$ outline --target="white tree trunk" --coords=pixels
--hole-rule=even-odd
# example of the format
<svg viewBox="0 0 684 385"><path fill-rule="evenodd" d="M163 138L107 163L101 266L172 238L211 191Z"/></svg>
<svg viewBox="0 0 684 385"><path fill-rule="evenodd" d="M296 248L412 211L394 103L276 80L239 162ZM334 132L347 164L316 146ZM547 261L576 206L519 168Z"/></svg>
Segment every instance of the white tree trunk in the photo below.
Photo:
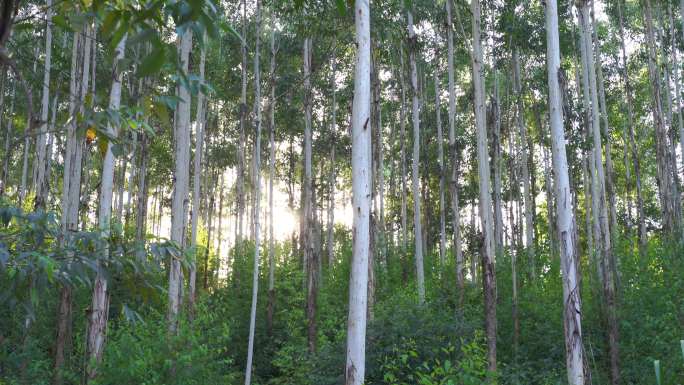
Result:
<svg viewBox="0 0 684 385"><path fill-rule="evenodd" d="M45 44L45 56L41 106L40 125L39 132L36 138L37 159L36 164L36 180L33 182L36 189L36 194L35 207L43 209L47 208L47 195L48 185L46 177L47 165L46 157L47 149L46 149L49 106L49 89L51 64L52 36L51 20L52 16L52 0L46 0L46 17Z"/></svg>
<svg viewBox="0 0 684 385"><path fill-rule="evenodd" d="M304 154L303 213L303 253L306 276L307 299L306 304L307 326L307 339L309 351L314 353L316 346L316 320L317 274L317 257L314 251L314 238L313 233L315 224L313 213L313 203L312 148L312 114L311 69L312 43L311 37L306 37L304 43L303 51L304 61L304 107L305 117L304 140Z"/></svg>
<svg viewBox="0 0 684 385"><path fill-rule="evenodd" d="M83 30L74 32L70 82L69 116L73 117L67 127L65 152L64 157L64 171L61 206L62 210L62 218L63 244L67 244L73 232L78 231L78 219L80 195L83 146L84 142L83 137L79 135L75 117L78 109L83 114L83 105L89 79L89 58L91 42L89 33L90 27L86 25ZM62 383L62 369L66 358L64 350L70 336L71 322L72 292L71 287L65 285L61 287L55 354L55 376L54 381L57 385ZM76 75L80 73L80 81ZM83 33L83 42L80 38Z"/></svg>
<svg viewBox="0 0 684 385"><path fill-rule="evenodd" d="M517 104L516 121L518 128L520 139L520 161L522 174L523 190L523 197L525 212L525 224L526 248L530 271L533 277L535 273L535 264L534 233L534 227L532 211L534 203L531 192L530 175L528 165L527 130L524 119L524 106L522 92L522 79L520 70L519 55L517 47L513 53L514 79L514 92L517 96Z"/></svg>
<svg viewBox="0 0 684 385"><path fill-rule="evenodd" d="M617 214L615 198L615 191L613 179L612 145L611 141L606 99L601 60L601 56L600 41L597 34L596 27L593 30L593 40L595 47L594 61L599 95L599 110L602 123L602 134L606 137L605 150L605 178L606 204L608 205L609 223L609 235L616 234L617 230ZM592 1L592 22L595 24L594 4Z"/></svg>
<svg viewBox="0 0 684 385"><path fill-rule="evenodd" d="M327 249L328 267L332 266L334 259L334 221L335 199L336 167L336 118L337 114L336 97L336 68L337 65L334 51L331 60L331 74L330 85L332 94L331 107L331 113L330 134L331 138L330 159L331 164L329 180L329 184L330 192L328 208L328 220Z"/></svg>
<svg viewBox="0 0 684 385"><path fill-rule="evenodd" d="M453 26L451 10L452 2L446 0L447 18L447 33L448 51L449 111L448 115L449 129L449 144L451 171L449 187L451 198L452 222L454 230L454 241L453 245L456 262L456 277L459 294L459 298L458 305L462 305L463 300L464 280L464 264L461 241L460 228L460 213L458 191L458 153L456 147L455 124L455 115L456 111L455 92L454 65Z"/></svg>
<svg viewBox="0 0 684 385"><path fill-rule="evenodd" d="M423 239L421 219L421 201L419 181L420 147L420 99L418 85L418 79L415 49L416 51L417 38L414 30L412 10L407 9L408 29L409 58L412 94L413 147L412 174L412 184L414 207L414 222L415 254L416 276L419 303L423 304L425 301L425 288L423 258Z"/></svg>
<svg viewBox="0 0 684 385"><path fill-rule="evenodd" d="M195 125L196 136L195 141L195 147L193 163L193 181L190 246L194 256L194 260L190 263L188 303L191 312L193 311L196 299L197 246L197 235L201 208L200 207L201 186L200 179L202 167L202 158L204 142L206 117L205 116L205 94L200 90L197 97L197 101ZM202 38L203 43L200 58L199 70L200 82L204 82L205 75L206 53L206 31Z"/></svg>
<svg viewBox="0 0 684 385"><path fill-rule="evenodd" d="M170 237L179 249L179 254L171 259L168 294L168 311L169 331L173 334L177 333L178 319L182 294L183 277L180 260L185 246L185 241L189 187L190 147L190 93L187 88L179 84L176 91L180 100L178 104L174 130L174 158L175 162L174 175L174 188L171 212L171 232ZM187 75L189 67L189 56L192 46L192 30L189 29L179 37L178 53L180 60L180 70Z"/></svg>
<svg viewBox="0 0 684 385"><path fill-rule="evenodd" d="M347 331L347 342L345 376L345 385L363 385L365 375L365 347L369 250L370 244L370 211L371 177L370 163L371 157L371 130L369 125L370 115L370 17L369 0L356 0L355 5L356 43L357 52L354 81L354 95L352 111L352 196L354 211L353 228L353 243L351 271L349 289L349 309Z"/></svg>
<svg viewBox="0 0 684 385"><path fill-rule="evenodd" d="M86 383L96 377L97 367L101 361L105 340L105 335L108 318L109 297L108 290L108 281L102 265L98 260L98 271L93 284L92 301L87 334L87 352ZM115 160L112 148L113 146L111 140L107 145L103 161L99 198L98 226L103 238L107 239L110 233ZM118 67L119 63L124 57L126 42L126 34L116 46L115 61L113 65L113 78L110 92L109 111L118 111L120 106L122 73ZM109 123L106 128L109 135L115 139L118 135L118 127ZM104 248L102 258L106 261L109 257L109 247Z"/></svg>
<svg viewBox="0 0 684 385"><path fill-rule="evenodd" d="M241 67L242 81L241 88L240 111L239 109L240 128L238 148L238 156L236 190L237 199L236 246L242 241L245 206L245 195L244 190L245 170L245 136L247 108L247 50L246 43L247 35L246 0L242 0L242 29L241 52L242 56Z"/></svg>
<svg viewBox="0 0 684 385"><path fill-rule="evenodd" d="M275 30L271 30L271 53L270 72L271 80L269 111L269 203L269 252L268 261L269 265L268 288L268 306L267 315L268 331L272 331L272 326L275 301L275 247L274 228L273 224L274 220L274 197L275 159L276 154L275 141L275 133L276 129L275 122L275 107L276 97L275 93L276 87L276 59Z"/></svg>
<svg viewBox="0 0 684 385"><path fill-rule="evenodd" d="M589 74L589 90L585 90L585 94L589 91L591 98L591 121L593 145L593 159L595 164L597 187L595 191L598 195L594 199L598 204L600 239L596 239L597 244L601 246L601 274L603 281L604 300L607 314L611 381L612 385L619 383L618 355L618 329L615 308L615 290L613 273L614 269L611 244L611 237L607 206L606 189L606 180L603 166L602 155L601 134L600 130L598 92L591 31L591 20L589 14L589 5L586 1L581 4L579 13L581 33L584 40L583 59L585 63L584 69Z"/></svg>
<svg viewBox="0 0 684 385"><path fill-rule="evenodd" d="M407 202L407 176L406 151L406 88L405 79L404 60L403 47L400 51L400 73L399 75L401 87L400 125L400 150L401 172L402 193L401 198L401 215L402 237L402 248L404 253L406 253L408 245Z"/></svg>
<svg viewBox="0 0 684 385"><path fill-rule="evenodd" d="M496 355L496 288L495 267L494 228L492 208L492 199L490 185L490 172L486 120L483 63L483 56L481 42L481 21L480 0L471 0L473 49L472 62L472 69L474 93L474 108L477 133L477 158L479 181L479 196L480 216L484 243L482 256L485 309L485 325L488 348L488 370L495 373L497 368Z"/></svg>
<svg viewBox="0 0 684 385"><path fill-rule="evenodd" d="M260 56L261 14L261 0L256 0L256 24L255 39L254 72L255 79L254 81L255 93L254 97L255 129L254 173L255 181L253 221L254 221L254 239L255 243L253 267L252 292L250 315L250 321L248 341L247 360L245 372L245 385L250 385L251 381L255 331L256 325L256 313L258 294L260 247L260 215L261 187L261 117L262 113L261 102L261 93L260 70L259 64Z"/></svg>
<svg viewBox="0 0 684 385"><path fill-rule="evenodd" d="M445 171L444 162L443 139L441 116L440 89L437 71L434 73L435 91L435 100L436 120L437 130L438 152L439 176L440 180L439 189L439 202L440 224L440 264L443 268L445 264L446 244L446 233L445 198Z"/></svg>
<svg viewBox="0 0 684 385"><path fill-rule="evenodd" d="M501 133L501 102L499 89L498 72L498 67L495 55L492 60L493 82L493 94L490 102L493 120L493 136L491 142L492 150L493 154L492 158L494 175L493 180L494 239L495 249L495 255L503 255L503 224L502 201L502 185L501 170L502 166Z"/></svg>
<svg viewBox="0 0 684 385"><path fill-rule="evenodd" d="M570 190L563 121L563 112L561 102L561 91L559 83L560 69L560 55L557 5L555 0L546 0L547 57L549 100L549 111L551 131L551 141L555 183L555 190L558 204L556 205L557 217L557 226L561 249L561 262L563 286L563 316L565 335L566 357L566 365L569 385L584 385L582 332L581 327L581 305L575 245L573 237L574 220L572 210L572 199Z"/></svg>

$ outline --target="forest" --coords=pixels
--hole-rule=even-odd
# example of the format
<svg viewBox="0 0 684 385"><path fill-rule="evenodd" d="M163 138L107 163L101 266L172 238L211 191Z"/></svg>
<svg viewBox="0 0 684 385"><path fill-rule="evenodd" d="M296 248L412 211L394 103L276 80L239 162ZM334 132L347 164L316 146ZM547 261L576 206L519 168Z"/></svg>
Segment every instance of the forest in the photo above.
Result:
<svg viewBox="0 0 684 385"><path fill-rule="evenodd" d="M0 385L210 384L309 385L643 384L674 385L684 382L684 88L684 0L75 0L2 0L0 12Z"/></svg>

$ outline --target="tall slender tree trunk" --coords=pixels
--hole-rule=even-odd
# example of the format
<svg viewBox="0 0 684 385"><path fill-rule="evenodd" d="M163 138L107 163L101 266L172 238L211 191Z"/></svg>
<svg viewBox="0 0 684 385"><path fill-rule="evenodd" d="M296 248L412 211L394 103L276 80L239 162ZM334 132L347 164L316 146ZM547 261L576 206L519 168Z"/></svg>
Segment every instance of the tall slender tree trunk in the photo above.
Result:
<svg viewBox="0 0 684 385"><path fill-rule="evenodd" d="M627 58L624 29L624 20L622 12L622 1L617 1L617 12L618 10L622 66L621 71L623 86L626 98L626 105L628 114L627 127L626 128L629 134L629 144L634 170L637 199L636 204L638 220L638 236L640 248L644 248L646 241L646 235L644 206L642 190L640 159L637 144L634 125L633 98L630 80L628 74ZM684 0L680 3L684 6ZM684 143L681 148L684 150Z"/></svg>
<svg viewBox="0 0 684 385"><path fill-rule="evenodd" d="M253 217L254 225L254 237L255 245L254 252L251 307L250 312L250 321L248 341L247 361L245 375L245 385L251 385L252 367L256 321L256 313L258 294L261 227L260 227L261 175L260 171L261 167L261 97L260 64L261 12L261 0L256 0L256 20L254 62L254 85L255 93L254 97L255 129L254 169L253 170L255 182Z"/></svg>
<svg viewBox="0 0 684 385"><path fill-rule="evenodd" d="M501 170L502 164L501 135L501 103L499 87L497 57L493 52L492 57L493 85L493 93L491 97L490 107L492 130L492 149L491 147L492 156L493 186L494 234L495 254L499 255L503 254L503 223L502 200L501 189L502 191ZM493 12L489 16L494 17Z"/></svg>
<svg viewBox="0 0 684 385"><path fill-rule="evenodd" d="M493 373L497 371L496 352L496 331L497 327L496 312L496 285L493 214L491 208L492 199L490 185L490 168L489 164L486 121L483 62L483 57L481 41L481 13L479 0L471 0L473 49L472 62L473 85L474 91L474 108L477 133L477 158L479 181L480 216L484 242L482 259L485 311L485 331L487 339L488 353L488 370Z"/></svg>
<svg viewBox="0 0 684 385"><path fill-rule="evenodd" d="M78 230L78 218L80 198L83 147L84 141L76 125L76 120L72 119L67 128L66 148L64 156L64 171L61 206L62 210L62 244L67 245L71 240L72 233ZM89 69L90 62L89 57L91 44L89 31L90 27L86 25L81 31L74 32L70 85L69 117L75 117L77 111L82 112L90 74ZM67 285L63 285L60 290L60 303L58 307L57 333L55 351L55 371L53 382L58 385L63 384L63 369L68 355L66 351L71 339L72 315L72 288ZM83 40L79 39L83 33ZM76 76L80 73L80 77Z"/></svg>
<svg viewBox="0 0 684 385"><path fill-rule="evenodd" d="M14 110L16 91L16 81L13 81L12 89L11 94L11 100L8 115L4 148L4 154L2 176L2 194L4 194L8 185L9 171L9 164L11 156L10 152L12 137L13 139L13 120Z"/></svg>
<svg viewBox="0 0 684 385"><path fill-rule="evenodd" d="M275 28L271 32L271 37L270 86L269 119L269 182L268 186L269 192L269 250L268 261L269 265L268 288L267 327L269 335L272 333L275 304L275 247L274 228L273 224L274 220L274 195L275 161L276 152L275 143L275 133L276 129L275 122L275 107L276 97L275 93L276 87L276 55L277 51L275 43Z"/></svg>
<svg viewBox="0 0 684 385"><path fill-rule="evenodd" d="M190 247L194 256L194 261L190 262L188 304L191 316L193 314L196 300L196 291L197 257L198 253L197 242L197 234L201 209L200 204L201 186L200 179L202 167L202 158L204 142L206 118L205 115L205 94L200 90L197 97L197 101L195 125L195 148L193 162L193 181ZM206 31L202 38L202 47L200 56L199 71L200 82L204 82L206 58ZM210 214L212 208L207 208Z"/></svg>
<svg viewBox="0 0 684 385"><path fill-rule="evenodd" d="M357 50L354 81L354 96L352 110L352 173L353 237L351 271L349 289L349 310L347 328L347 341L345 374L345 385L362 385L365 380L365 347L367 302L368 264L370 241L370 211L371 175L369 167L371 163L371 131L369 126L370 114L370 61L370 17L369 0L356 0L355 5L356 46Z"/></svg>
<svg viewBox="0 0 684 385"><path fill-rule="evenodd" d="M527 130L524 118L524 105L522 93L522 79L520 69L519 50L515 48L513 54L514 78L514 92L517 96L516 105L517 105L516 116L516 120L520 142L520 155L521 175L523 187L523 200L525 211L525 232L526 240L525 244L530 272L530 276L534 277L536 273L536 258L535 254L533 212L534 201L531 192L530 176L529 167L527 142L528 144Z"/></svg>
<svg viewBox="0 0 684 385"><path fill-rule="evenodd" d="M657 178L663 223L664 230L669 233L673 231L675 224L675 217L674 198L672 193L674 181L670 162L668 162L669 145L668 144L669 136L667 132L667 128L664 121L661 88L660 72L657 66L657 46L654 29L652 12L653 12L650 0L646 0L644 10L648 51L648 66L652 97L652 110L655 129L655 140L657 167Z"/></svg>
<svg viewBox="0 0 684 385"><path fill-rule="evenodd" d="M411 77L412 101L413 143L412 180L414 208L414 225L416 277L419 303L423 304L425 301L425 290L423 258L423 237L421 219L421 199L419 181L420 147L420 99L418 85L418 78L416 60L417 38L414 30L412 10L407 9L408 31L409 60Z"/></svg>
<svg viewBox="0 0 684 385"><path fill-rule="evenodd" d="M555 184L555 190L558 202L556 206L557 216L557 226L561 249L560 257L561 261L563 288L563 318L566 353L566 365L569 385L583 385L585 381L581 323L581 304L576 253L573 235L574 219L572 213L572 201L569 178L563 123L563 112L561 102L561 90L559 85L560 69L560 53L558 23L558 13L556 0L547 0L545 9L546 19L548 84L549 94L549 110Z"/></svg>
<svg viewBox="0 0 684 385"><path fill-rule="evenodd" d="M0 196L5 194L6 180L8 173L9 149L10 146L11 130L9 129L12 119L7 119L7 126L5 136L5 142L3 148L4 152L2 170L0 176ZM5 92L6 84L8 81L6 67L4 66L0 66L0 127L5 114ZM14 94L11 97L12 103L14 100ZM14 90L14 86L11 88Z"/></svg>
<svg viewBox="0 0 684 385"><path fill-rule="evenodd" d="M104 348L108 318L109 303L108 282L107 276L103 269L102 263L98 260L98 270L93 284L92 301L87 333L87 361L85 381L87 383L95 378L97 374L97 367L101 361ZM110 233L115 161L112 142L110 141L107 146L103 161L102 174L100 185L98 223L99 230L104 238L108 239ZM119 63L124 58L126 43L126 34L116 46L112 85L110 93L109 107L110 111L116 111L120 108L122 72L118 68ZM108 134L115 138L118 136L118 127L108 124L107 128ZM105 260L109 259L109 249L106 245L101 258Z"/></svg>
<svg viewBox="0 0 684 385"><path fill-rule="evenodd" d="M460 229L460 214L458 190L458 151L456 147L455 124L456 103L455 90L454 67L453 25L452 16L452 1L446 1L447 19L448 66L449 110L448 116L449 130L449 143L450 165L451 169L449 187L451 199L452 222L454 234L453 244L456 266L456 278L458 290L458 302L460 308L463 302L464 282L464 263L462 249Z"/></svg>
<svg viewBox="0 0 684 385"><path fill-rule="evenodd" d="M593 144L593 160L595 167L596 187L593 192L599 194L592 199L599 204L593 207L598 209L600 234L600 239L596 238L597 244L601 246L601 269L606 314L608 326L608 338L611 380L612 385L618 384L620 380L618 342L618 329L615 298L615 289L612 264L613 256L612 257L611 237L607 207L606 190L606 180L603 168L599 110L596 73L594 61L592 38L592 28L589 4L586 0L579 5L579 14L581 33L584 44L582 52L584 64L583 68L588 73L589 83L589 89L584 89L585 95L589 93L592 101L586 107L590 108L590 119Z"/></svg>
<svg viewBox="0 0 684 385"><path fill-rule="evenodd" d="M401 87L400 125L400 151L401 173L402 192L401 199L401 215L402 237L402 248L404 253L406 253L408 245L408 234L407 211L407 179L406 150L406 103L406 87L405 80L404 57L403 49L400 49L399 58L400 56L400 73L399 75Z"/></svg>
<svg viewBox="0 0 684 385"><path fill-rule="evenodd" d="M218 212L217 239L217 247L216 251L217 261L218 261L216 278L218 284L218 278L220 277L220 273L223 268L222 246L223 242L223 219L224 197L224 178L225 170L221 169L219 172L219 184L218 188L219 192L218 199L219 199L218 206ZM226 265L225 270L229 269Z"/></svg>
<svg viewBox="0 0 684 385"><path fill-rule="evenodd" d="M239 131L238 156L236 190L237 200L236 246L240 245L242 240L244 224L245 200L244 184L245 176L245 136L247 113L247 48L246 44L247 34L247 19L246 0L242 0L242 17L241 72L242 76L240 105L239 114Z"/></svg>
<svg viewBox="0 0 684 385"><path fill-rule="evenodd" d="M176 90L178 96L180 100L177 107L177 119L174 123L174 159L175 163L174 174L174 188L171 212L171 232L170 237L182 253L185 248L185 242L189 188L190 144L190 94L189 89L179 83ZM171 258L168 294L168 310L169 332L173 334L177 333L179 313L182 296L183 274L179 255ZM192 29L188 29L183 34L178 36L180 40L178 51L180 63L180 70L187 75L189 70L189 58L192 47Z"/></svg>
<svg viewBox="0 0 684 385"><path fill-rule="evenodd" d="M682 115L681 92L679 69L680 69L677 45L674 22L671 5L668 5L669 31L671 39L671 52L673 67L673 72L675 92L674 102L676 105L677 125L680 141L680 148L684 149L684 118ZM674 174L676 183L679 187L679 172L677 167L676 150L677 144L673 138L672 145L672 161L674 169ZM684 236L684 226L682 226L681 198L679 194L675 197L678 202L678 212L680 228L680 237ZM684 165L684 152L682 152L682 162Z"/></svg>
<svg viewBox="0 0 684 385"><path fill-rule="evenodd" d="M441 110L439 81L437 72L434 73L435 91L435 101L436 119L437 131L438 153L439 175L439 204L440 226L440 264L442 268L445 264L446 252L446 230L445 197L445 172L444 161L443 140L443 136L441 120Z"/></svg>
<svg viewBox="0 0 684 385"><path fill-rule="evenodd" d="M681 216L682 212L679 175L678 174L676 158L676 146L674 140L674 136L669 133L674 133L673 110L673 98L671 94L670 82L670 75L671 67L669 61L668 56L665 52L666 41L663 36L665 28L665 19L662 14L662 4L656 8L657 13L656 16L659 21L660 27L656 28L657 34L657 41L661 42L659 49L660 53L663 78L662 88L664 92L664 96L666 103L664 106L665 112L665 125L668 136L665 140L666 144L665 161L670 169L669 173L673 174L670 186L670 196L672 208L672 233L673 237L677 238L676 233L681 231Z"/></svg>
<svg viewBox="0 0 684 385"><path fill-rule="evenodd" d="M138 192L136 210L136 240L138 243L138 247L141 253L145 252L143 246L147 232L148 198L149 184L147 180L147 167L149 158L148 151L148 138L146 133L142 133L140 137L140 160L138 184Z"/></svg>
<svg viewBox="0 0 684 385"><path fill-rule="evenodd" d="M614 169L612 158L612 147L608 117L605 89L601 59L601 48L596 29L594 27L592 38L595 48L595 54L594 56L599 96L599 108L602 124L602 134L606 137L605 148L605 186L607 201L609 218L609 233L612 241L613 235L617 233L617 214L613 171ZM592 23L595 24L594 2L592 2Z"/></svg>
<svg viewBox="0 0 684 385"><path fill-rule="evenodd" d="M313 219L313 202L312 157L312 113L311 70L312 42L308 36L304 42L304 97L305 126L304 137L304 171L303 198L304 230L303 234L304 262L306 266L307 294L306 308L307 324L307 336L308 348L311 353L316 351L317 330L316 319L317 295L318 287L317 256L314 249L314 239L313 234L315 223Z"/></svg>
<svg viewBox="0 0 684 385"><path fill-rule="evenodd" d="M328 266L331 267L334 262L334 220L335 202L336 166L336 119L337 115L336 94L336 84L337 64L334 50L331 59L331 70L330 85L332 94L331 103L331 110L330 133L331 140L330 147L330 162L329 189L328 214L327 237L327 252Z"/></svg>
<svg viewBox="0 0 684 385"><path fill-rule="evenodd" d="M37 152L36 169L36 178L34 185L36 189L35 209L45 209L47 200L48 185L46 177L47 159L46 161L47 148L46 146L50 95L49 97L50 85L51 57L52 45L52 30L51 26L52 18L52 0L46 0L46 15L45 44L45 57L41 105L40 126L39 132L36 138L36 148Z"/></svg>

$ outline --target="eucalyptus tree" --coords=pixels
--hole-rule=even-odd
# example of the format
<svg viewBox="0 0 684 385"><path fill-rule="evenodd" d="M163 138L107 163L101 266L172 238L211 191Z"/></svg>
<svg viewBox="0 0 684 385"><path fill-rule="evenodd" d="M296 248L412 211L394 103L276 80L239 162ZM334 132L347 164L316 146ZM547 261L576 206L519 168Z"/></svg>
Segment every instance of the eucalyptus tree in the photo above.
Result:
<svg viewBox="0 0 684 385"><path fill-rule="evenodd" d="M486 121L483 58L481 39L481 9L479 0L471 0L472 22L472 74L474 94L474 111L477 136L477 160L479 180L479 214L481 221L484 244L482 248L482 264L484 292L485 329L488 351L487 357L488 361L488 370L495 373L497 369L496 346L496 331L497 327L496 312L496 275L494 266L495 262L493 215L491 207L492 199L490 184L490 172Z"/></svg>
<svg viewBox="0 0 684 385"><path fill-rule="evenodd" d="M560 53L558 19L558 10L556 0L547 0L545 9L546 19L549 116L550 120L551 138L555 184L555 191L558 201L556 206L557 222L557 229L561 247L560 252L563 286L563 318L567 375L569 385L583 385L585 382L581 319L581 303L579 286L577 257L573 232L574 220L572 210L572 193L570 187L563 121L563 109L561 99L561 89L559 84L560 70Z"/></svg>
<svg viewBox="0 0 684 385"><path fill-rule="evenodd" d="M72 234L78 230L81 182L82 163L84 138L77 126L76 115L84 113L86 93L90 78L91 28L88 22L83 25L81 30L74 32L72 43L71 72L70 72L68 116L71 118L67 127L64 160L64 171L61 204L62 210L62 244L67 245L71 242ZM55 347L54 364L55 369L53 382L58 385L63 383L63 369L66 358L65 349L71 337L72 311L72 288L65 284L60 288L60 300L57 312L57 331Z"/></svg>
<svg viewBox="0 0 684 385"><path fill-rule="evenodd" d="M190 91L186 85L179 83L176 87L176 92L179 99L174 124L174 190L171 211L171 239L178 249L177 254L172 257L169 271L168 310L169 331L172 335L177 332L182 295L183 275L180 259L185 251L185 235L188 204L189 186L190 144ZM189 69L189 58L192 47L193 30L188 28L178 35L178 54L181 74L187 76Z"/></svg>
<svg viewBox="0 0 684 385"><path fill-rule="evenodd" d="M606 180L603 163L603 153L601 137L598 90L592 36L592 25L590 13L590 4L586 1L578 3L578 11L580 26L581 52L582 62L584 85L583 89L586 113L591 130L591 140L593 144L592 160L594 165L592 196L592 211L595 211L594 218L599 221L593 225L599 229L595 240L600 249L601 260L597 265L602 283L607 316L609 351L612 383L617 384L620 380L618 344L618 326L616 310L615 286L611 237L607 206L606 187Z"/></svg>
<svg viewBox="0 0 684 385"><path fill-rule="evenodd" d="M276 134L275 114L276 92L276 56L277 52L276 41L276 33L274 28L271 32L270 43L271 56L270 63L270 89L269 112L269 177L268 186L269 192L268 196L269 202L269 219L268 223L269 241L268 262L269 266L268 287L267 326L269 333L272 331L275 302L275 255L274 218L274 181L275 175L276 153L275 132Z"/></svg>
<svg viewBox="0 0 684 385"><path fill-rule="evenodd" d="M85 379L86 383L95 378L97 373L96 367L101 362L104 347L109 308L108 280L102 266L102 262L98 261L98 269L93 286L92 301L87 334L87 363ZM112 141L108 141L103 161L99 198L98 226L103 238L108 241L111 232L112 204L115 160ZM113 113L117 113L120 106L122 89L122 77L123 73L119 67L119 63L124 59L127 35L124 35L118 43L116 49L112 83L108 109ZM107 132L111 138L117 138L119 130L116 123L108 123ZM105 261L109 256L109 248L106 241L102 257Z"/></svg>
<svg viewBox="0 0 684 385"><path fill-rule="evenodd" d="M370 118L371 84L371 61L370 18L369 0L356 0L354 9L355 27L356 59L354 77L354 96L352 110L352 178L353 234L352 257L349 288L349 310L347 322L347 339L345 377L345 385L362 385L365 381L365 349L368 275L370 244L370 238L371 154L371 130L366 128Z"/></svg>
<svg viewBox="0 0 684 385"><path fill-rule="evenodd" d="M425 302L425 284L423 260L423 233L421 219L421 200L419 191L420 137L420 106L421 102L419 93L418 82L418 73L416 61L417 37L414 29L412 9L407 8L408 36L408 44L411 86L412 94L413 148L412 175L412 184L414 208L414 246L418 299L421 304Z"/></svg>
<svg viewBox="0 0 684 385"><path fill-rule="evenodd" d="M668 136L663 109L661 79L662 75L658 65L657 45L653 20L653 8L650 0L646 0L643 7L646 30L646 39L648 54L648 70L651 87L652 111L654 126L658 189L663 227L668 232L673 232L676 225L675 205L674 196L675 185L673 177L673 165L670 158L669 134Z"/></svg>
<svg viewBox="0 0 684 385"><path fill-rule="evenodd" d="M305 265L307 297L306 303L307 337L308 348L310 352L315 352L317 335L316 326L317 279L318 273L317 254L314 249L314 209L312 163L312 118L311 61L313 45L311 37L305 37L303 47L304 102L304 154L303 195L303 235L303 260Z"/></svg>
<svg viewBox="0 0 684 385"><path fill-rule="evenodd" d="M36 145L37 157L35 165L36 171L34 185L36 189L36 194L35 207L44 209L46 207L49 185L46 177L47 169L47 134L50 94L50 76L52 59L52 16L53 12L52 7L52 0L46 0L46 8L45 47L44 70L41 103L40 130L36 138Z"/></svg>
<svg viewBox="0 0 684 385"><path fill-rule="evenodd" d="M452 2L446 0L448 59L448 81L449 103L448 117L449 131L448 135L449 141L450 166L451 170L450 175L449 188L451 199L452 223L454 233L453 246L456 263L456 278L458 290L459 306L463 303L464 279L464 262L461 242L460 223L460 212L458 190L458 155L456 145L455 125L456 103L454 71L454 52L453 35Z"/></svg>
<svg viewBox="0 0 684 385"><path fill-rule="evenodd" d="M261 14L261 0L256 0L256 27L255 38L254 71L255 78L254 81L255 93L254 97L255 133L255 162L253 171L255 174L255 205L253 209L254 232L255 238L252 289L252 294L250 314L250 321L248 341L247 360L245 372L245 385L250 385L251 383L253 353L254 347L254 338L256 326L256 313L258 294L260 250L260 230L261 172L261 117L262 113L261 104L261 93L260 70L259 64L260 56Z"/></svg>
<svg viewBox="0 0 684 385"><path fill-rule="evenodd" d="M437 129L438 153L439 177L439 205L440 227L440 242L439 247L440 263L443 267L445 263L446 245L446 226L445 203L445 177L443 141L441 118L441 109L438 73L434 72L435 98L436 121Z"/></svg>
<svg viewBox="0 0 684 385"><path fill-rule="evenodd" d="M514 47L513 56L514 78L513 82L514 92L517 96L516 105L516 123L520 140L520 164L523 189L523 202L525 210L525 244L529 267L533 277L535 273L534 225L532 213L534 202L531 192L530 175L529 169L527 141L528 136L524 118L524 105L522 92L522 81L520 67L519 50Z"/></svg>
<svg viewBox="0 0 684 385"><path fill-rule="evenodd" d="M628 132L629 144L629 151L631 155L634 172L634 184L636 191L636 203L638 227L637 231L640 248L644 248L646 241L646 232L643 194L642 190L641 165L635 132L634 113L634 98L628 72L627 59L627 49L626 51L624 20L622 9L623 1L617 1L616 5L618 16L621 59L621 70L620 68L623 89L625 94L625 103L627 111L627 127L622 128ZM627 188L631 188L631 181L629 181Z"/></svg>
<svg viewBox="0 0 684 385"><path fill-rule="evenodd" d="M194 311L196 296L196 284L197 262L198 249L197 244L197 233L199 224L201 184L200 179L204 141L205 134L204 129L206 120L204 111L205 97L204 92L200 90L197 97L197 101L195 125L195 145L193 161L193 181L192 204L190 248L195 260L190 264L188 302L191 313ZM204 82L205 75L206 55L206 46L207 42L205 31L201 41L202 46L201 50L199 68L199 78L200 82ZM211 208L208 208L208 212L211 212Z"/></svg>

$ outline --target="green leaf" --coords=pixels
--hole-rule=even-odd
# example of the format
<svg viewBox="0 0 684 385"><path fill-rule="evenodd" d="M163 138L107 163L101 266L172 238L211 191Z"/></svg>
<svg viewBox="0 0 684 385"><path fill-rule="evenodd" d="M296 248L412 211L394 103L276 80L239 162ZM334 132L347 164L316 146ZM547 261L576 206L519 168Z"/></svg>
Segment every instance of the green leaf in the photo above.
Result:
<svg viewBox="0 0 684 385"><path fill-rule="evenodd" d="M141 64L139 69L138 76L142 77L151 75L159 72L163 65L165 61L166 57L165 52L164 45L159 45L154 49L150 55L145 58Z"/></svg>

